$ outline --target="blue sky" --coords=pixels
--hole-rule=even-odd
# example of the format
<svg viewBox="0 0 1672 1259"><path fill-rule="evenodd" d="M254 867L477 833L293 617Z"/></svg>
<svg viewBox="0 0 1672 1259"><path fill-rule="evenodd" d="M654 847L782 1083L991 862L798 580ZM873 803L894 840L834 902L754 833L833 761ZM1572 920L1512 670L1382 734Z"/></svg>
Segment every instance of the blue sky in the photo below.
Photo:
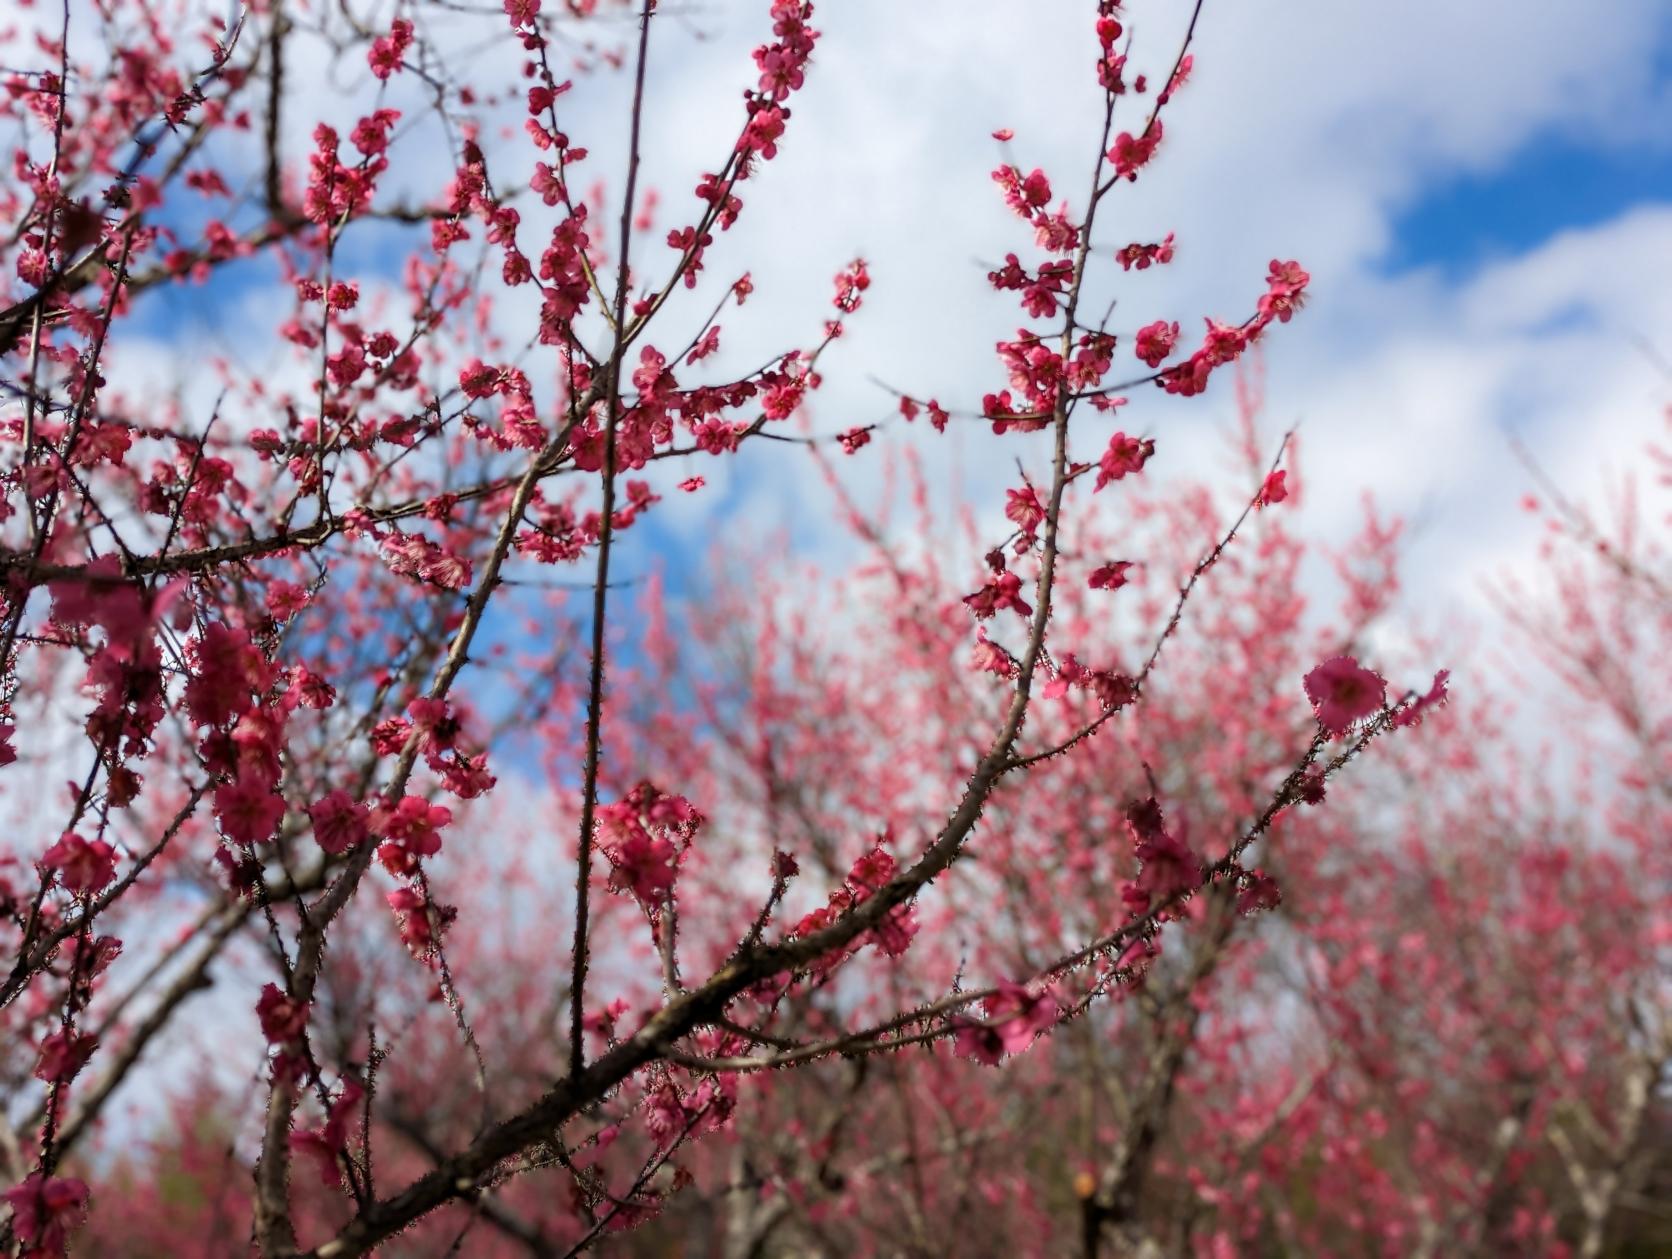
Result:
<svg viewBox="0 0 1672 1259"><path fill-rule="evenodd" d="M1393 242L1384 264L1390 273L1436 263L1454 275L1474 270L1482 264L1530 250L1563 230L1597 227L1638 206L1672 203L1672 146L1599 146L1558 134L1544 134L1518 148L1502 165L1490 171L1438 178L1421 190L1414 201L1395 216Z"/></svg>

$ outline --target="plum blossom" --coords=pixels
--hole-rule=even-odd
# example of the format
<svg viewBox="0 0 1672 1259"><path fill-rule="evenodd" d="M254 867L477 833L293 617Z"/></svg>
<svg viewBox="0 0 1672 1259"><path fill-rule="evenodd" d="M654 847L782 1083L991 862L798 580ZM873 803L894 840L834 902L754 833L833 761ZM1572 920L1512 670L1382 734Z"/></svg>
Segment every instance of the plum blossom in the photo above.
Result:
<svg viewBox="0 0 1672 1259"><path fill-rule="evenodd" d="M301 1037L306 1028L308 1020L308 1004L294 1001L274 983L264 985L256 1009L262 1032L269 1044L282 1045Z"/></svg>
<svg viewBox="0 0 1672 1259"><path fill-rule="evenodd" d="M115 876L115 851L109 843L100 839L88 840L72 831L64 835L48 849L42 860L43 867L58 871L63 886L71 892L95 894L103 890Z"/></svg>
<svg viewBox="0 0 1672 1259"><path fill-rule="evenodd" d="M49 1177L37 1171L2 1195L11 1209L11 1230L18 1239L28 1244L26 1254L45 1259L53 1259L65 1255L68 1235L85 1221L90 1196L87 1184L79 1179Z"/></svg>
<svg viewBox="0 0 1672 1259"><path fill-rule="evenodd" d="M1128 583L1127 571L1132 567L1134 562L1122 560L1107 562L1101 565L1093 571L1089 579L1089 588L1116 590Z"/></svg>
<svg viewBox="0 0 1672 1259"><path fill-rule="evenodd" d="M362 842L368 833L369 810L365 805L353 799L346 790L336 789L308 807L307 811L318 843L324 851L333 855L341 855Z"/></svg>
<svg viewBox="0 0 1672 1259"><path fill-rule="evenodd" d="M1019 1054L1032 1044L1037 1035L1055 1024L1061 1012L1051 988L1003 981L982 1003L988 1022L962 1017L953 1021L956 1052L986 1065L996 1065L1003 1056Z"/></svg>
<svg viewBox="0 0 1672 1259"><path fill-rule="evenodd" d="M1385 701L1386 684L1378 674L1361 666L1356 659L1343 655L1327 660L1308 673L1304 681L1305 690L1321 726L1332 736L1340 737L1358 720L1378 710Z"/></svg>
<svg viewBox="0 0 1672 1259"><path fill-rule="evenodd" d="M327 1188L340 1188L342 1184L342 1159L347 1149L349 1126L364 1095L364 1089L353 1079L345 1079L338 1095L329 1108L325 1123L319 1128L293 1132L288 1139L292 1149L315 1160L323 1183Z"/></svg>
<svg viewBox="0 0 1672 1259"><path fill-rule="evenodd" d="M1260 508L1271 506L1286 500L1289 492L1286 486L1286 471L1278 470L1269 474L1264 481L1255 499L1256 506Z"/></svg>

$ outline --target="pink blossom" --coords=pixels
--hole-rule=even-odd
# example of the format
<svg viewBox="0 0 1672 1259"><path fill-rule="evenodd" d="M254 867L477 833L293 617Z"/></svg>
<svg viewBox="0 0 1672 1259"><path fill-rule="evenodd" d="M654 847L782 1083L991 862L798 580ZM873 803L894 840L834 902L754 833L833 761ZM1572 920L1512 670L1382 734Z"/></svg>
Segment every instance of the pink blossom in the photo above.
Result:
<svg viewBox="0 0 1672 1259"><path fill-rule="evenodd" d="M1305 676L1305 690L1321 726L1331 735L1340 736L1356 721L1378 710L1384 704L1386 684L1378 674L1362 667L1353 657L1339 656L1325 661Z"/></svg>
<svg viewBox="0 0 1672 1259"><path fill-rule="evenodd" d="M1013 677L1017 671L1016 663L1009 653L991 641L981 631L972 649L970 663L972 668L980 672L990 672L1005 678Z"/></svg>
<svg viewBox="0 0 1672 1259"><path fill-rule="evenodd" d="M57 1259L65 1255L68 1235L82 1224L86 1217L90 1194L86 1183L78 1179L48 1177L38 1171L2 1195L12 1209L11 1230L18 1239L28 1244L27 1254L43 1259Z"/></svg>
<svg viewBox="0 0 1672 1259"><path fill-rule="evenodd" d="M1045 518L1045 509L1033 487L1025 486L1021 489L1007 490L1006 517L1015 523L1023 534L1032 538Z"/></svg>
<svg viewBox="0 0 1672 1259"><path fill-rule="evenodd" d="M294 1001L275 984L269 983L264 986L256 1007L258 1017L263 1035L270 1044L281 1045L300 1038L305 1030L308 1020L308 1004Z"/></svg>
<svg viewBox="0 0 1672 1259"><path fill-rule="evenodd" d="M1169 263L1174 258L1174 233L1168 233L1163 241L1149 244L1131 243L1118 250L1115 257L1124 270L1136 269L1141 271L1147 269L1152 265Z"/></svg>
<svg viewBox="0 0 1672 1259"><path fill-rule="evenodd" d="M1405 728L1420 724L1430 709L1444 706L1449 698L1449 670L1440 670L1436 674L1428 692L1400 709L1394 720L1395 727Z"/></svg>
<svg viewBox="0 0 1672 1259"><path fill-rule="evenodd" d="M1015 1055L1027 1049L1039 1033L1054 1025L1059 1015L1058 1005L1051 989L1019 984L1006 981L999 984L995 994L984 999L983 1007L989 1019L996 1028L1005 1053Z"/></svg>
<svg viewBox="0 0 1672 1259"><path fill-rule="evenodd" d="M325 852L335 855L341 855L362 842L368 834L368 807L353 799L346 790L336 789L308 807L307 811L311 820L316 840Z"/></svg>
<svg viewBox="0 0 1672 1259"><path fill-rule="evenodd" d="M541 7L540 0L504 0L504 11L516 27L528 28L533 27Z"/></svg>
<svg viewBox="0 0 1672 1259"><path fill-rule="evenodd" d="M845 454L852 455L871 442L871 429L867 427L859 427L838 434L837 439Z"/></svg>
<svg viewBox="0 0 1672 1259"><path fill-rule="evenodd" d="M955 1030L954 1040L956 1053L986 1065L995 1065L1003 1058L1005 1051L1004 1039L996 1028L975 1019L960 1018L954 1022Z"/></svg>
<svg viewBox="0 0 1672 1259"><path fill-rule="evenodd" d="M1021 595L1022 584L1019 575L1006 571L989 576L983 588L975 593L965 597L964 601L979 619L988 619L998 611L1012 610L1024 618L1032 615L1033 608Z"/></svg>
<svg viewBox="0 0 1672 1259"><path fill-rule="evenodd" d="M1138 138L1125 131L1119 134L1107 155L1109 161L1113 164L1116 178L1124 178L1130 181L1136 181L1138 171L1152 159L1163 135L1163 125L1158 117Z"/></svg>
<svg viewBox="0 0 1672 1259"><path fill-rule="evenodd" d="M1123 479L1126 475L1140 472L1154 452L1155 444L1152 440L1131 438L1122 432L1117 432L1111 440L1109 446L1099 461L1099 472L1094 485L1094 492L1103 489L1110 481Z"/></svg>
<svg viewBox="0 0 1672 1259"><path fill-rule="evenodd" d="M1239 887L1237 901L1238 912L1245 914L1274 909L1281 901L1281 891L1275 879L1261 871L1249 871Z"/></svg>
<svg viewBox="0 0 1672 1259"><path fill-rule="evenodd" d="M43 1039L40 1049L40 1058L35 1071L36 1078L48 1082L64 1083L72 1079L84 1066L96 1048L99 1039L92 1033L80 1033L71 1028L61 1028Z"/></svg>
<svg viewBox="0 0 1672 1259"><path fill-rule="evenodd" d="M214 810L222 831L233 843L250 844L266 842L273 838L285 812L285 800L272 789L272 779L252 768L242 769L236 780L218 787L214 794Z"/></svg>
<svg viewBox="0 0 1672 1259"><path fill-rule="evenodd" d="M1180 331L1179 323L1175 322L1156 321L1140 329L1136 335L1135 348L1136 356L1152 368L1158 367L1174 351Z"/></svg>
<svg viewBox="0 0 1672 1259"><path fill-rule="evenodd" d="M59 871L60 881L68 891L97 895L114 879L116 853L110 844L102 840L88 840L71 831L62 836L42 857L42 866Z"/></svg>
<svg viewBox="0 0 1672 1259"><path fill-rule="evenodd" d="M1123 561L1106 562L1092 572L1088 585L1093 589L1118 589L1128 583L1126 573L1133 565L1133 561Z"/></svg>
<svg viewBox="0 0 1672 1259"><path fill-rule="evenodd" d="M610 882L611 889L628 891L646 905L661 903L669 897L676 880L676 849L668 840L641 831L610 847L606 852L613 866Z"/></svg>
<svg viewBox="0 0 1672 1259"><path fill-rule="evenodd" d="M401 68L402 61L413 40L414 32L412 22L398 18L392 22L390 33L375 40L368 53L368 63L374 75L381 80L386 80Z"/></svg>
<svg viewBox="0 0 1672 1259"><path fill-rule="evenodd" d="M295 1131L288 1137L292 1149L314 1159L319 1169L322 1184L329 1188L340 1188L343 1182L342 1160L347 1148L350 1126L355 1120L357 1109L364 1096L364 1089L353 1079L345 1079L337 1097L330 1106L325 1123L317 1129Z"/></svg>

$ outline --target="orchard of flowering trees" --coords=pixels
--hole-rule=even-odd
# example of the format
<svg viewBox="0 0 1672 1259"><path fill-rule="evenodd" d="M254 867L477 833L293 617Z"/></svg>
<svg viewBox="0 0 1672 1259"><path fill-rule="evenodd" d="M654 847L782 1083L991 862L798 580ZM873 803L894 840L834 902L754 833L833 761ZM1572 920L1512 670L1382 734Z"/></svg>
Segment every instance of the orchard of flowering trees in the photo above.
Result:
<svg viewBox="0 0 1672 1259"><path fill-rule="evenodd" d="M1222 309L1191 325L1126 290L1193 242L1126 238L1122 208L1187 131L1169 118L1215 6L1198 2L1165 46L1142 34L1145 3L1079 0L1081 40L1059 67L1097 86L1078 167L1040 169L1024 132L997 131L990 195L1013 216L990 246L989 299L1019 330L968 348L958 396L891 379L869 421L820 407L823 383L869 374L842 341L886 273L817 237L798 244L833 276L826 303L787 323L755 293L749 228L804 94L822 91L818 26L845 20L840 4L750 0L758 42L696 187L673 186L644 159L672 25L702 19L655 0L403 0L399 5L37 1L7 12L0 274L0 1254L26 1256L1060 1256L1651 1256L1672 1245L1672 560L1672 454L1653 446L1612 501L1587 502L1530 460L1524 476L1546 538L1532 569L1496 581L1493 641L1383 632L1401 597L1402 525L1370 505L1352 534L1310 541L1302 444L1262 410L1260 346L1308 315L1305 260L1223 279ZM681 534L715 464L820 477L833 510L802 525L840 543L803 557L770 529ZM1198 396L1236 414L1211 465L1170 459L1156 400ZM1010 479L1002 497L936 509L936 444L958 440ZM231 305L251 289L231 353L184 344L175 363L145 361L183 309ZM728 348L770 336L764 361Z"/></svg>

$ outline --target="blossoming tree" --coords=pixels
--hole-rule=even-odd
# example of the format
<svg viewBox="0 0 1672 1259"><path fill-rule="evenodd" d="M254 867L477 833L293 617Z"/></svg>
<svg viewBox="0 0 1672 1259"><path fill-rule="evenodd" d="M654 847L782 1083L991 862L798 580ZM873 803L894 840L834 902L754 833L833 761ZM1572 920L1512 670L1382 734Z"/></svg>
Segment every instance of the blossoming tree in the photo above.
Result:
<svg viewBox="0 0 1672 1259"><path fill-rule="evenodd" d="M743 1103L808 1105L780 1140L810 1169L832 1156L843 1119L809 1100L844 1062L856 1112L883 1103L866 1080L895 1083L901 1137L974 1071L1010 1058L1037 1065L1137 1008L1149 1019L1143 1070L1081 1058L1086 1077L1126 1091L1125 1137L1112 1145L1090 1111L1076 1205L1087 1243L1144 1244L1167 1116L1183 1044L1232 1053L1216 1019L1173 1033L1252 915L1277 906L1287 873L1251 864L1375 739L1433 714L1446 678L1395 688L1361 661L1371 599L1313 644L1299 630L1282 530L1239 536L1292 492L1283 448L1255 453L1236 509L1136 491L1161 442L1116 428L1121 405L1147 388L1190 397L1301 306L1308 275L1276 260L1243 316L1184 352L1178 323L1092 317L1087 276L1167 265L1175 240L1103 246L1093 227L1161 147L1167 103L1185 86L1199 5L1179 49L1134 48L1114 0L1086 4L1086 70L1101 88L1076 197L1053 192L1069 176L1005 162L993 181L1024 227L991 284L1025 315L980 400L897 395L891 425L975 429L1022 470L988 527L926 574L880 545L889 664L836 653L802 616L745 617L741 676L676 649L722 623L622 595L611 560L667 493L705 492L686 464L768 444L783 458L826 460L837 489L878 426L818 438L796 423L818 390L873 279L864 260L836 269L833 305L764 364L724 371L721 318L745 320L754 286L730 239L792 127L818 39L809 2L772 0L737 123L662 242L648 243L649 179L640 162L661 12L638 0L624 41L594 1L509 0L501 13L414 2L375 27L351 10L251 5L223 15L130 1L31 19L39 65L9 69L3 108L22 136L1 194L11 223L0 335L7 401L0 546L0 785L12 823L3 860L7 1246L57 1256L76 1244L271 1256L583 1250L648 1219L715 1158L759 1158L730 1122ZM179 395L145 388L126 349L195 284L206 302L253 275L282 283L283 308ZM1242 663L1219 695L1201 673L1168 679L1206 588L1236 565L1250 577L1242 604L1218 603L1189 641ZM631 85L620 150L589 154L570 111L612 63ZM108 1148L122 1100L142 1091L174 1103L178 1136L148 1160ZM1568 1135L1570 1177L1592 1203L1616 1197L1630 1158L1600 1163ZM1180 523L1148 556L1116 546L1122 513ZM991 1091L957 1114L971 1150L1003 1120ZM1353 983L1338 975L1316 999L1318 1025L1337 1029ZM1319 905L1368 895L1368 879L1318 875ZM1114 639L1104 622L1143 579L1145 615ZM1226 1211L1218 1236L1310 1225ZM1181 955L1187 973L1151 1008L1157 959ZM963 930L998 905L1003 930ZM759 1220L728 1216L744 1247ZM910 1228L934 1226L921 1190Z"/></svg>

